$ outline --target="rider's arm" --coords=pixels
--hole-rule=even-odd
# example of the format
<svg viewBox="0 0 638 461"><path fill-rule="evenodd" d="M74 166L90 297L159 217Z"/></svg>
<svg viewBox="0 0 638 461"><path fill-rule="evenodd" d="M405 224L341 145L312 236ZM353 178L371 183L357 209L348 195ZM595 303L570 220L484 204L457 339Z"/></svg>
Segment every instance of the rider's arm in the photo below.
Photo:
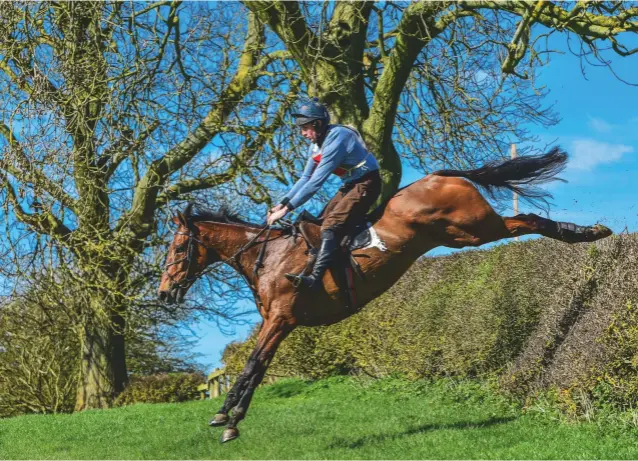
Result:
<svg viewBox="0 0 638 461"><path fill-rule="evenodd" d="M344 137L344 132L340 130L334 130L329 133L323 145L321 161L317 166L309 179L299 191L292 197L287 205L289 209L293 209L302 205L316 193L334 170L342 163L347 151L347 143Z"/></svg>
<svg viewBox="0 0 638 461"><path fill-rule="evenodd" d="M308 181L310 179L315 168L315 163L310 154L309 156L301 177L299 179L294 185L284 196L280 201L281 205L287 205L292 197L294 197L297 193ZM311 149L308 150L311 152Z"/></svg>

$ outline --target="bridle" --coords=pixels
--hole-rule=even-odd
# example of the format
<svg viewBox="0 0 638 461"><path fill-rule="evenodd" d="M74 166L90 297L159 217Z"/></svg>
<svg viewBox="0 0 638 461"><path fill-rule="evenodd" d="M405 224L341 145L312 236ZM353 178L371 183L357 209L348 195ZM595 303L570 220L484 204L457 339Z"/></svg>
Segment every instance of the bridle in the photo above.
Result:
<svg viewBox="0 0 638 461"><path fill-rule="evenodd" d="M188 237L188 242L184 258L166 264L164 268L170 280L173 287L181 289L187 288L196 280L200 277L212 271L217 263L229 263L233 262L241 269L240 263L238 258L243 252L256 245L262 243L264 244L261 249L253 269L253 277L257 275L259 268L263 267L262 261L265 253L266 245L269 239L271 228L270 224L265 226L252 238L232 255L224 260L217 261L209 267L198 273L190 275L195 248L195 244L203 245L204 248L209 249L202 240L198 239L192 227L190 220L185 223L189 233L181 232L175 232L175 235L183 235ZM186 277L178 282L168 273L168 268L174 265L184 262L187 261ZM257 242L255 241L266 231L266 236L264 240Z"/></svg>
<svg viewBox="0 0 638 461"><path fill-rule="evenodd" d="M188 227L189 233L179 232L175 232L175 235L183 235L188 237L187 246L185 256L180 259L174 261L166 264L164 268L170 280L173 287L180 288L186 288L202 274L189 275L191 271L191 266L193 262L193 256L195 248L193 242L205 246L204 242L195 237L196 235L191 228L189 223ZM182 262L187 261L186 277L177 283L168 271L171 266L182 263Z"/></svg>

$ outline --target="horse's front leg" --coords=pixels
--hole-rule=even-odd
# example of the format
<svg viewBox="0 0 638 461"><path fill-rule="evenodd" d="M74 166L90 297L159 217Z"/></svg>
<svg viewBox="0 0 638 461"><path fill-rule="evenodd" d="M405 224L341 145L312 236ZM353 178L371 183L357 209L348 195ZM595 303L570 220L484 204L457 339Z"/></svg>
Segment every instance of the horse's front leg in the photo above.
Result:
<svg viewBox="0 0 638 461"><path fill-rule="evenodd" d="M250 355L245 366L228 393L221 408L213 418L209 421L209 425L213 427L225 426L230 420L230 411L238 404L241 397L249 386L251 380L255 375L256 368L258 365L258 348L256 347ZM260 334L263 329L263 325L260 330Z"/></svg>
<svg viewBox="0 0 638 461"><path fill-rule="evenodd" d="M238 423L245 418L249 406L254 392L257 387L261 382L272 359L280 343L292 330L294 326L276 318L266 320L261 328L255 348L239 378L233 387L219 413L208 423L213 426L228 424L221 437L221 443L236 439L240 435L237 427ZM232 408L232 416L228 416Z"/></svg>
<svg viewBox="0 0 638 461"><path fill-rule="evenodd" d="M209 425L214 427L223 426L227 424L230 418L229 415L231 409L238 403L239 399L243 392L245 390L249 380L254 373L255 361L254 356L256 351L253 351L250 356L245 366L228 393L221 408L213 418L209 421Z"/></svg>

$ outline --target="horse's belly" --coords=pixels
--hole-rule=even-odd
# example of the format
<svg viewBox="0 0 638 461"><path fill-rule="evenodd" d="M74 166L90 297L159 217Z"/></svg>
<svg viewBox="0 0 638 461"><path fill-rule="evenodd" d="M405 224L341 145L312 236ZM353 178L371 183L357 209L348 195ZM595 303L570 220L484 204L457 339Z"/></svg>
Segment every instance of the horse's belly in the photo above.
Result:
<svg viewBox="0 0 638 461"><path fill-rule="evenodd" d="M414 254L397 255L389 261L384 264L372 268L366 272L364 280L357 280L355 284L359 305L362 306L376 298L393 286L418 258L421 254L412 253Z"/></svg>

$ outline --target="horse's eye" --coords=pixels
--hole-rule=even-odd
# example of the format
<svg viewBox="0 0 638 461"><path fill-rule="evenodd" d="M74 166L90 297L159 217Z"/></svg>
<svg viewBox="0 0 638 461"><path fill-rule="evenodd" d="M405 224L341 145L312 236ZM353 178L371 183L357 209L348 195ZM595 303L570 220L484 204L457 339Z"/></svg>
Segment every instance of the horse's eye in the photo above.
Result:
<svg viewBox="0 0 638 461"><path fill-rule="evenodd" d="M176 253L182 253L186 251L186 250L185 246L181 245L175 248L175 250Z"/></svg>

